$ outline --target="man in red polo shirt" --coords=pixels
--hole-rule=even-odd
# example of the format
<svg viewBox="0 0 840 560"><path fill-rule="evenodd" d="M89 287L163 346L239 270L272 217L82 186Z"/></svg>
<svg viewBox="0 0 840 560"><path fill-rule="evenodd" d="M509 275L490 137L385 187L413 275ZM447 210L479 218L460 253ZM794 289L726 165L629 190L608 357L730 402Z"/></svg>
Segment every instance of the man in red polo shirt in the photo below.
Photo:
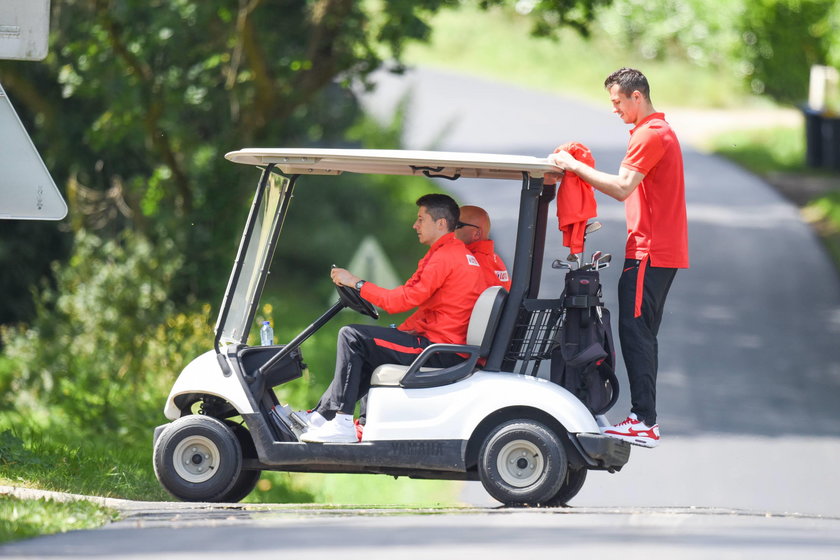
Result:
<svg viewBox="0 0 840 560"><path fill-rule="evenodd" d="M615 112L625 123L634 125L627 151L617 175L601 172L576 160L567 152L561 150L549 156L549 160L559 168L575 174L598 190L625 203L628 234L624 266L619 283L619 336L630 385L632 411L626 420L602 431L608 435L646 447L655 447L661 438L656 418L656 382L658 362L657 336L667 295L677 270L689 266L683 161L679 141L662 113L656 112L652 106L648 81L639 70L623 68L606 77L605 84ZM556 176L547 176L546 182L556 181Z"/></svg>
<svg viewBox="0 0 840 560"><path fill-rule="evenodd" d="M427 253L419 262L417 269L404 285L390 290L364 280L345 269L333 268L330 275L335 284L354 287L364 299L390 313L398 313L417 308L398 328L366 325L347 325L339 331L334 379L312 412L297 415L304 416L310 427L301 437L301 441L314 443L333 442L351 443L358 441L353 419L356 402L368 392L372 373L377 366L387 363L409 365L431 343L465 344L469 320L476 301L487 285L481 268L475 257L454 234L459 215L458 205L451 197L441 194L428 194L417 200L418 214L413 226L421 243L429 246ZM426 364L431 367L450 367L465 359L455 354L437 353Z"/></svg>
<svg viewBox="0 0 840 560"><path fill-rule="evenodd" d="M481 266L488 286L500 285L510 292L511 282L510 275L503 261L495 252L494 242L489 238L489 234L491 225L488 213L482 208L476 206L466 205L460 207L460 217L456 227L455 236L462 241L475 256Z"/></svg>

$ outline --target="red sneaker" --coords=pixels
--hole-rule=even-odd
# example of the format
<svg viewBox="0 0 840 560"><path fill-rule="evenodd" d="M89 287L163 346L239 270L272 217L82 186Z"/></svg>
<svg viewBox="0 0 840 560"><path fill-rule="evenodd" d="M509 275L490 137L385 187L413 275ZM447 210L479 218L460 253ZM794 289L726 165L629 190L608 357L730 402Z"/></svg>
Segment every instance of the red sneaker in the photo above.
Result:
<svg viewBox="0 0 840 560"><path fill-rule="evenodd" d="M362 440L364 425L360 424L359 419L354 419L354 422L357 438L360 442Z"/></svg>
<svg viewBox="0 0 840 560"><path fill-rule="evenodd" d="M635 445L650 448L656 447L660 440L659 424L649 426L632 414L624 421L611 427L603 429L603 434L607 435L614 438L623 440Z"/></svg>

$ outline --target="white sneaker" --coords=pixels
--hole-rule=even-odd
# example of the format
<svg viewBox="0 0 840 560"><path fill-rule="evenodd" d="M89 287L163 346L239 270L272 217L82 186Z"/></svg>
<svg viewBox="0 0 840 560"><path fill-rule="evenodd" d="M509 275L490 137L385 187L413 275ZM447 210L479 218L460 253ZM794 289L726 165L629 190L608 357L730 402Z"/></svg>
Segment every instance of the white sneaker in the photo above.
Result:
<svg viewBox="0 0 840 560"><path fill-rule="evenodd" d="M302 410L291 413L292 415L304 425L310 428L316 428L321 426L327 421L321 414L314 410Z"/></svg>
<svg viewBox="0 0 840 560"><path fill-rule="evenodd" d="M304 442L319 443L354 443L359 442L352 415L342 414L336 414L334 419L326 422L319 427L312 427L308 430L300 437L300 441Z"/></svg>

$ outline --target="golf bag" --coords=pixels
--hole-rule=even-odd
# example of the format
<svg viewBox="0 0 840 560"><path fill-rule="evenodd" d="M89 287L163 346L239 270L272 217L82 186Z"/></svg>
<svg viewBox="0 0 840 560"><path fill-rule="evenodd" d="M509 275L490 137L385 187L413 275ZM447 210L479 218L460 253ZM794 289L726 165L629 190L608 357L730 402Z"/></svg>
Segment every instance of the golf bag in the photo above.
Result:
<svg viewBox="0 0 840 560"><path fill-rule="evenodd" d="M564 387L577 397L594 414L603 414L615 404L619 393L618 383L615 374L615 355L609 311L602 305L599 272L594 270L573 270L566 273L564 290L561 297L563 310L551 357L551 381Z"/></svg>

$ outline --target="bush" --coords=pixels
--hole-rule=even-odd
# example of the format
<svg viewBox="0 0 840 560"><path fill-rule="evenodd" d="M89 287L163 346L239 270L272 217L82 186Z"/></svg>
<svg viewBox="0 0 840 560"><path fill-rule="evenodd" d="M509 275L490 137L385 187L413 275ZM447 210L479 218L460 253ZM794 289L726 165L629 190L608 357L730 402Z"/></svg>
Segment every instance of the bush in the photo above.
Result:
<svg viewBox="0 0 840 560"><path fill-rule="evenodd" d="M2 329L8 361L2 370L8 375L3 384L10 388L1 398L14 405L25 399L64 411L69 419L81 427L95 425L104 430L137 434L148 426L151 411L158 412L172 375L161 375L164 369L176 374L186 356L194 356L201 343L206 345L211 333L205 314L176 314L168 297L169 288L181 264L171 242L154 247L142 237L127 231L114 240L106 241L83 231L76 235L74 253L65 267L54 267L56 287L43 287L36 299L36 315L31 325Z"/></svg>
<svg viewBox="0 0 840 560"><path fill-rule="evenodd" d="M744 4L744 15L741 23L744 59L746 67L745 75L753 92L757 94L765 93L782 102L799 103L807 97L811 64L827 64L831 45L838 33L836 22L832 26L832 12L838 13L835 0L756 0Z"/></svg>

